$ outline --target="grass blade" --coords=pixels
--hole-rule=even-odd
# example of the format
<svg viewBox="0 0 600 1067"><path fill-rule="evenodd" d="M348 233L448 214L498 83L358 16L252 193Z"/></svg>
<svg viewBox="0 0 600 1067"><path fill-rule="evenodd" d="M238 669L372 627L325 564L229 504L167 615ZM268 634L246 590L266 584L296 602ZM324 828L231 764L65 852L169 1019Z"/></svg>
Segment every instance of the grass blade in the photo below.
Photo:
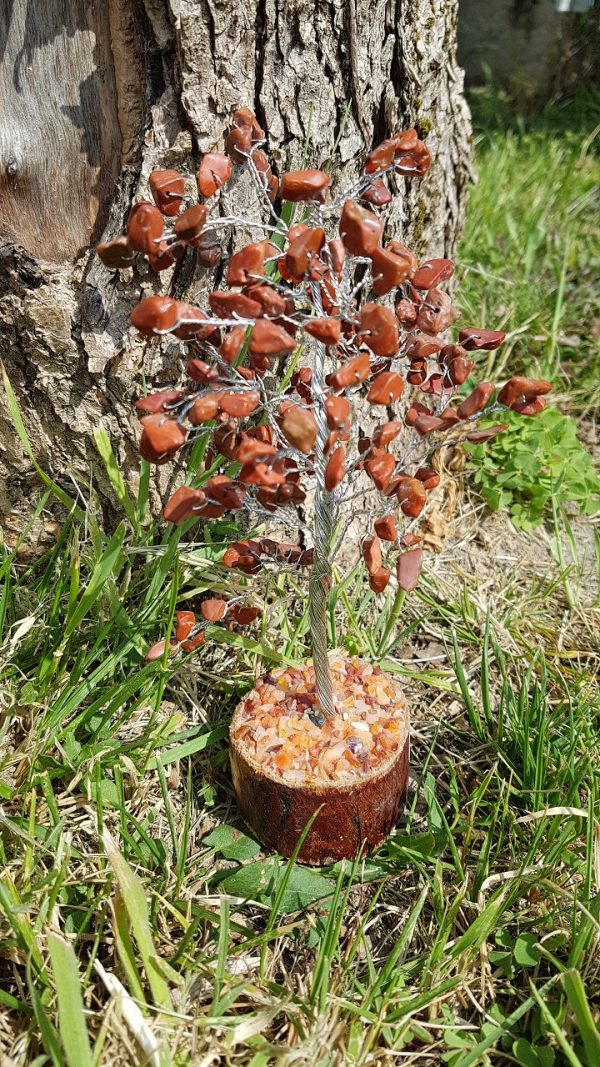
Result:
<svg viewBox="0 0 600 1067"><path fill-rule="evenodd" d="M83 1000L81 993L81 981L75 952L71 944L57 933L49 932L47 936L47 943L56 989L58 1005L58 1025L66 1060L69 1067L92 1067L92 1056L84 1014Z"/></svg>
<svg viewBox="0 0 600 1067"><path fill-rule="evenodd" d="M107 857L114 873L129 917L133 934L138 947L155 1005L172 1011L172 1002L168 986L162 975L157 962L157 956L152 937L149 909L143 885L118 850L110 834L104 833L104 845Z"/></svg>

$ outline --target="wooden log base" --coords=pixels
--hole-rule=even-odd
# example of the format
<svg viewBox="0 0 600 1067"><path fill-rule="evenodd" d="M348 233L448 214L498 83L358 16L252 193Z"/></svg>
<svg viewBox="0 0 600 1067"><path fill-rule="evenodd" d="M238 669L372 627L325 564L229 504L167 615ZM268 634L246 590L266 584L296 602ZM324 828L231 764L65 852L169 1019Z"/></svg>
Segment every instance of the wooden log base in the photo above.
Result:
<svg viewBox="0 0 600 1067"><path fill-rule="evenodd" d="M298 856L302 863L324 865L373 851L393 829L401 800L406 792L409 758L409 709L397 680L362 660L335 652L330 656L337 716L322 723L314 687L314 672L310 660L304 667L282 669L260 679L236 709L230 728L230 754L232 775L241 817L261 843L285 856L291 855L309 819L318 812Z"/></svg>

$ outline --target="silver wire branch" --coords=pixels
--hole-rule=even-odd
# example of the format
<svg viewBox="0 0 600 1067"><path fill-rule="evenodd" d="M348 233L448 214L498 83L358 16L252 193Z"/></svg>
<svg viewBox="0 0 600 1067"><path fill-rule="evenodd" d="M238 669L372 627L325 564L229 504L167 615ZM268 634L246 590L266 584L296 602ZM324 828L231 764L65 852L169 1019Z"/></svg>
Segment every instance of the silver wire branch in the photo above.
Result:
<svg viewBox="0 0 600 1067"><path fill-rule="evenodd" d="M325 453L329 432L326 419L325 402L326 349L322 343L316 341L313 376L311 385L313 396L315 418L317 423L317 436L315 448L315 486L314 509L314 560L309 579L309 617L317 696L321 712L326 717L333 717L335 713L332 681L328 656L327 629L327 603L332 580L331 551L332 539L336 523L337 505L335 493L327 491L325 483L326 458ZM322 313L321 297L317 282L311 282L311 290L317 313Z"/></svg>

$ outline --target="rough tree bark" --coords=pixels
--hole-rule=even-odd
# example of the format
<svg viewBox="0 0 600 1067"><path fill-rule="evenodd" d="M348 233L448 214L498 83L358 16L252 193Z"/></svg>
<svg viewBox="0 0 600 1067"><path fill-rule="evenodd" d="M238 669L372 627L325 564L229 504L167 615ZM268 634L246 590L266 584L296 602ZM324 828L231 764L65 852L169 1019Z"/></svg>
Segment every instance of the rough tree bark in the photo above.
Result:
<svg viewBox="0 0 600 1067"><path fill-rule="evenodd" d="M246 0L108 0L102 5L83 0L0 0L0 354L21 408L34 453L40 465L66 486L93 480L103 506L110 509L111 491L94 445L93 430L104 425L128 479L135 481L137 435L130 411L130 398L141 390L141 373L151 385L171 382L180 375L183 354L171 339L161 347L141 344L128 327L129 311L142 294L166 288L178 297L200 300L208 280L186 256L169 277L135 273L133 281L106 270L90 251L90 244L121 232L131 201L146 194L146 176L155 167L176 166L192 175L200 153L219 145L233 107L251 106L268 132L270 153L276 172L299 165L304 145L312 166L331 158L335 177L348 182L365 150L401 126L416 125L432 151L433 165L425 181L399 189L387 227L421 254L452 255L462 221L469 170L469 117L462 95L463 76L455 59L457 0ZM38 490L35 471L19 443L0 390L0 512L8 541L14 540ZM253 190L244 176L231 184L223 208L242 214L251 209Z"/></svg>

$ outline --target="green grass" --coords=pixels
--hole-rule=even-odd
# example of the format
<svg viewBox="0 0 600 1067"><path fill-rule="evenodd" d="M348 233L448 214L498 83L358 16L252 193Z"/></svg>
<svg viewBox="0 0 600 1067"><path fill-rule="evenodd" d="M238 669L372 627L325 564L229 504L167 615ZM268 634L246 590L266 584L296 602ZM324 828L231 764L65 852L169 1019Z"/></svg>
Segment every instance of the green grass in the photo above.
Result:
<svg viewBox="0 0 600 1067"><path fill-rule="evenodd" d="M468 215L459 253L461 274L461 311L476 325L488 325L508 331L508 342L487 361L497 377L503 372L535 371L552 378L572 411L585 414L597 409L600 401L600 320L598 314L597 283L600 266L600 158L600 93L582 89L573 100L550 103L544 111L525 120L511 113L510 103L486 89L473 93L478 183L470 192Z"/></svg>
<svg viewBox="0 0 600 1067"><path fill-rule="evenodd" d="M225 739L231 709L261 664L290 662L306 653L308 624L291 577L273 577L261 631L242 637L215 629L207 651L176 669L171 661L143 664L146 644L168 632L176 606L192 607L205 588L227 589L214 560L226 528L214 526L209 543L191 548L180 536L169 542L147 517L147 468L141 471L139 499L130 499L102 435L97 443L122 507L122 523L110 537L99 526L92 503L85 511L47 480L37 513L59 492L67 515L55 545L37 560L2 548L0 574L0 1051L13 1065L248 1064L358 1065L381 1062L595 1067L600 1060L597 1030L600 956L598 628L578 539L559 509L548 532L556 558L534 568L528 558L503 568L491 552L484 571L472 571L460 559L436 582L430 569L416 594L408 598L393 635L358 569L337 585L330 620L330 638L404 676L413 709L413 782L398 830L376 854L359 863L315 871L264 853L237 823ZM594 170L589 136L594 100L567 137L538 123L478 139L479 186L471 199L464 298L473 321L510 328L507 367L557 367L574 412L591 407L586 375L594 357L584 326L591 315L585 218ZM498 552L515 558L522 543L509 541ZM577 331L582 343L569 349L561 338ZM484 298L469 309L471 283ZM525 349L525 328L539 339Z"/></svg>

